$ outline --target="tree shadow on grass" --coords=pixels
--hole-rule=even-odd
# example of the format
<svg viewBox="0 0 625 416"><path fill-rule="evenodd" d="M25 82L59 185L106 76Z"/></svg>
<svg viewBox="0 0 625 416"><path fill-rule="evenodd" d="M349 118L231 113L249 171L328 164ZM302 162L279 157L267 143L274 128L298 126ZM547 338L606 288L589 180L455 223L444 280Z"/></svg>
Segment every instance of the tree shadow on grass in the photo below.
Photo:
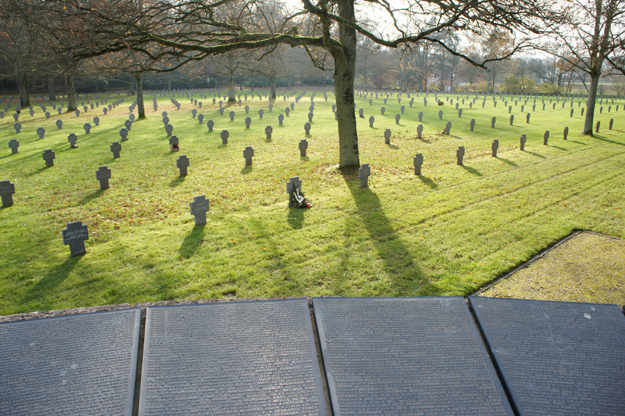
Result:
<svg viewBox="0 0 625 416"><path fill-rule="evenodd" d="M483 174L477 170L468 166L464 165L462 165L460 166L468 172L469 173L478 176L483 176Z"/></svg>
<svg viewBox="0 0 625 416"><path fill-rule="evenodd" d="M393 279L393 288L390 296L401 296L414 291L415 282L418 282L420 290L425 289L429 295L437 295L440 289L430 284L419 266L413 261L412 254L394 230L390 221L383 210L381 202L377 195L368 188L360 188L355 170L342 170L342 174L346 184L356 204L356 212L364 225L377 252L378 257L383 261L385 272Z"/></svg>
<svg viewBox="0 0 625 416"><path fill-rule="evenodd" d="M55 289L66 279L78 263L83 258L82 254L81 256L68 257L63 264L57 267L51 271L30 288L26 298L25 303L35 300L39 298L44 298L50 294Z"/></svg>
<svg viewBox="0 0 625 416"><path fill-rule="evenodd" d="M169 187L173 187L172 188L176 187L184 182L186 178L186 176L180 176L173 180L169 183Z"/></svg>
<svg viewBox="0 0 625 416"><path fill-rule="evenodd" d="M300 208L289 208L287 215L289 225L293 229L302 229L305 217L305 213L306 209Z"/></svg>
<svg viewBox="0 0 625 416"><path fill-rule="evenodd" d="M530 154L537 157L544 159L546 159L546 156L542 155L538 153L527 150L524 150L525 153Z"/></svg>
<svg viewBox="0 0 625 416"><path fill-rule="evenodd" d="M509 165L516 167L518 167L518 164L510 160L497 156L496 159L497 159Z"/></svg>
<svg viewBox="0 0 625 416"><path fill-rule="evenodd" d="M193 229L185 238L179 249L180 255L187 259L193 256L197 251L203 243L203 239L204 235L205 225L197 225Z"/></svg>
<svg viewBox="0 0 625 416"><path fill-rule="evenodd" d="M89 202L100 197L105 191L106 190L99 189L86 196L80 201L79 205L84 205Z"/></svg>
<svg viewBox="0 0 625 416"><path fill-rule="evenodd" d="M437 189L438 187L437 183L435 182L430 178L423 175L418 175L418 177L424 185L425 185L431 188L432 189Z"/></svg>
<svg viewBox="0 0 625 416"><path fill-rule="evenodd" d="M604 138L600 136L595 134L596 135L592 136L593 138L606 142L623 146L625 146L625 143L615 141L607 139Z"/></svg>

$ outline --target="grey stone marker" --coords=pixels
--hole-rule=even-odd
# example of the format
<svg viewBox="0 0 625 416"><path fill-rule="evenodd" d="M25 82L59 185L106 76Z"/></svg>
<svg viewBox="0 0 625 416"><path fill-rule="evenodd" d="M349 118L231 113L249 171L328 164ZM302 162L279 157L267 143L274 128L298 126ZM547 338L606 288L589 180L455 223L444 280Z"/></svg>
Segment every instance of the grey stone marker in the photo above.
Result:
<svg viewBox="0 0 625 416"><path fill-rule="evenodd" d="M179 176L182 177L187 176L187 169L189 165L189 160L187 156L185 155L181 155L177 160L176 164L179 170Z"/></svg>
<svg viewBox="0 0 625 416"><path fill-rule="evenodd" d="M585 108L581 108L581 116L584 116L584 112Z"/></svg>
<svg viewBox="0 0 625 416"><path fill-rule="evenodd" d="M47 120L48 119L49 119L51 115L50 114L49 112L45 112L45 114L44 114Z"/></svg>
<svg viewBox="0 0 625 416"><path fill-rule="evenodd" d="M417 136L420 140L422 138L423 126L424 125L419 124L417 128Z"/></svg>
<svg viewBox="0 0 625 416"><path fill-rule="evenodd" d="M179 151L180 150L179 143L179 138L176 136L171 136L169 139L170 150L173 152L175 151Z"/></svg>
<svg viewBox="0 0 625 416"><path fill-rule="evenodd" d="M81 112L77 109L76 111L75 109L75 113L76 117L79 117L80 113Z"/></svg>
<svg viewBox="0 0 625 416"><path fill-rule="evenodd" d="M530 122L531 113L527 113L526 118L526 123L529 124Z"/></svg>
<svg viewBox="0 0 625 416"><path fill-rule="evenodd" d="M45 129L41 127L40 126L37 130L37 132L39 139L43 139L45 135Z"/></svg>
<svg viewBox="0 0 625 416"><path fill-rule="evenodd" d="M423 114L423 112L419 112L418 114L418 118L419 122L422 122Z"/></svg>
<svg viewBox="0 0 625 416"><path fill-rule="evenodd" d="M90 133L91 125L89 123L85 123L83 126L84 129L86 134L89 134Z"/></svg>
<svg viewBox="0 0 625 416"><path fill-rule="evenodd" d="M195 196L193 202L190 203L190 214L195 217L195 226L202 225L206 225L206 214L209 210L209 200L206 199L204 194L199 196Z"/></svg>
<svg viewBox="0 0 625 416"><path fill-rule="evenodd" d="M613 126L614 119L610 119L609 126L609 130L612 130Z"/></svg>
<svg viewBox="0 0 625 416"><path fill-rule="evenodd" d="M304 139L300 141L298 146L300 151L300 156L305 158L307 150L308 146L308 141L305 139Z"/></svg>
<svg viewBox="0 0 625 416"><path fill-rule="evenodd" d="M391 130L389 129L385 129L384 134L384 141L386 145L390 144L391 132Z"/></svg>
<svg viewBox="0 0 625 416"><path fill-rule="evenodd" d="M220 107L219 110L220 116L223 116L225 109L224 107Z"/></svg>
<svg viewBox="0 0 625 416"><path fill-rule="evenodd" d="M522 134L520 140L520 150L523 151L524 151L526 142L526 134Z"/></svg>
<svg viewBox="0 0 625 416"><path fill-rule="evenodd" d="M252 160L252 159L254 155L254 151L253 147L249 146L248 146L244 148L243 155L245 159L245 165L247 166L251 166L253 161Z"/></svg>
<svg viewBox="0 0 625 416"><path fill-rule="evenodd" d="M311 111L309 114L308 112L308 117L309 123L312 123L312 118L313 120L314 115Z"/></svg>
<svg viewBox="0 0 625 416"><path fill-rule="evenodd" d="M451 122L447 122L446 125L445 129L444 134L449 135L450 135L450 131L452 126L452 124Z"/></svg>
<svg viewBox="0 0 625 416"><path fill-rule="evenodd" d="M79 221L67 223L67 228L62 230L63 243L70 246L70 252L71 256L77 256L85 254L86 252L84 241L88 240L88 232L87 225L84 225Z"/></svg>
<svg viewBox="0 0 625 416"><path fill-rule="evenodd" d="M403 113L404 115L405 108L406 107L402 105L400 109L402 115Z"/></svg>
<svg viewBox="0 0 625 416"><path fill-rule="evenodd" d="M8 145L12 152L12 154L16 154L18 153L19 141L15 139L11 139L8 144Z"/></svg>
<svg viewBox="0 0 625 416"><path fill-rule="evenodd" d="M443 115L443 111L441 110L438 112L439 120L442 120Z"/></svg>
<svg viewBox="0 0 625 416"><path fill-rule="evenodd" d="M470 131L472 132L474 131L475 123L475 119L471 119L470 124Z"/></svg>
<svg viewBox="0 0 625 416"><path fill-rule="evenodd" d="M310 135L311 124L309 123L305 123L304 127L305 133L307 136Z"/></svg>
<svg viewBox="0 0 625 416"><path fill-rule="evenodd" d="M249 107L247 104L244 108L245 112L245 114L248 114L249 112Z"/></svg>
<svg viewBox="0 0 625 416"><path fill-rule="evenodd" d="M370 175L371 172L369 164L362 164L358 171L358 177L360 180L360 187L363 188L367 188L368 186L368 179Z"/></svg>
<svg viewBox="0 0 625 416"><path fill-rule="evenodd" d="M499 143L498 139L494 139L496 140L493 140L491 148L492 148L492 157L497 157L497 153L499 145Z"/></svg>
<svg viewBox="0 0 625 416"><path fill-rule="evenodd" d="M13 115L14 121L16 121L16 123L19 119L19 113L18 115L17 113Z"/></svg>
<svg viewBox="0 0 625 416"><path fill-rule="evenodd" d="M233 121L235 117L235 113L234 111L230 111L229 114L230 120ZM262 116L261 117L262 119Z"/></svg>
<svg viewBox="0 0 625 416"><path fill-rule="evenodd" d="M509 106L509 114L511 114L512 108L512 106Z"/></svg>
<svg viewBox="0 0 625 416"><path fill-rule="evenodd" d="M510 118L510 125L512 126L514 122L514 115L511 115Z"/></svg>
<svg viewBox="0 0 625 416"><path fill-rule="evenodd" d="M287 117L289 117L291 109L288 107L285 108L285 113Z"/></svg>
<svg viewBox="0 0 625 416"><path fill-rule="evenodd" d="M132 122L130 120L126 120L124 123L125 126L128 132L129 131L131 130Z"/></svg>
<svg viewBox="0 0 625 416"><path fill-rule="evenodd" d="M42 156L46 164L46 167L50 167L54 166L55 153L52 149L47 149L43 152Z"/></svg>
<svg viewBox="0 0 625 416"><path fill-rule="evenodd" d="M596 133L599 133L600 127L600 121L597 121L596 126Z"/></svg>
<svg viewBox="0 0 625 416"><path fill-rule="evenodd" d="M128 132L125 128L121 128L119 132L122 142L128 140L127 135L128 137Z"/></svg>
<svg viewBox="0 0 625 416"><path fill-rule="evenodd" d="M413 164L415 168L415 175L421 175L421 171L423 162L423 156L421 153L417 153L413 161Z"/></svg>
<svg viewBox="0 0 625 416"><path fill-rule="evenodd" d="M279 126L283 126L284 116L283 114L279 114L278 118L279 124Z"/></svg>
<svg viewBox="0 0 625 416"><path fill-rule="evenodd" d="M301 192L302 187L302 183L299 177L291 177L287 183L286 186L286 193L290 195L297 189Z"/></svg>
<svg viewBox="0 0 625 416"><path fill-rule="evenodd" d="M246 129L249 129L252 121L250 117L246 117L244 121L245 121Z"/></svg>
<svg viewBox="0 0 625 416"><path fill-rule="evenodd" d="M396 124L399 124L400 116L401 118L400 114L396 114L395 117Z"/></svg>
<svg viewBox="0 0 625 416"><path fill-rule="evenodd" d="M373 128L373 125L375 120L374 116L370 116L369 120L369 124L370 128Z"/></svg>
<svg viewBox="0 0 625 416"><path fill-rule="evenodd" d="M544 145L547 145L548 143L549 135L549 131L545 131L544 136Z"/></svg>
<svg viewBox="0 0 625 416"><path fill-rule="evenodd" d="M381 110L381 115L384 115L385 111L385 107L381 107L380 112Z"/></svg>
<svg viewBox="0 0 625 416"><path fill-rule="evenodd" d="M567 140L567 138L569 130L568 126L564 128L563 135L563 140Z"/></svg>
<svg viewBox="0 0 625 416"><path fill-rule="evenodd" d="M16 132L16 133L20 133L21 131L21 125L20 123L16 123L14 124L14 128Z"/></svg>
<svg viewBox="0 0 625 416"><path fill-rule="evenodd" d="M130 122L133 123L135 120L135 116L134 114L130 114L129 117Z"/></svg>
<svg viewBox="0 0 625 416"><path fill-rule="evenodd" d="M601 114L603 110L603 106L600 106L600 114Z"/></svg>
<svg viewBox="0 0 625 416"><path fill-rule="evenodd" d="M197 110L194 108L191 113L192 113L192 117L195 118L197 114Z"/></svg>
<svg viewBox="0 0 625 416"><path fill-rule="evenodd" d="M227 145L229 136L229 132L226 130L222 130L220 137L221 137L223 146L224 145Z"/></svg>
<svg viewBox="0 0 625 416"><path fill-rule="evenodd" d="M100 188L101 190L105 190L109 188L109 180L111 177L111 170L106 166L100 166L98 170L96 172L96 178L100 183Z"/></svg>
<svg viewBox="0 0 625 416"><path fill-rule="evenodd" d="M120 158L120 152L122 147L120 143L118 142L113 142L111 146L110 145L110 150L113 154L113 157L116 158Z"/></svg>
<svg viewBox="0 0 625 416"><path fill-rule="evenodd" d="M359 117L364 118L364 109L360 108L359 111Z"/></svg>
<svg viewBox="0 0 625 416"><path fill-rule="evenodd" d="M166 132L168 137L171 137L173 132L173 126L171 124L167 124L165 127Z"/></svg>
<svg viewBox="0 0 625 416"><path fill-rule="evenodd" d="M494 128L495 126L496 121L496 117L492 117L491 122L491 128Z"/></svg>
<svg viewBox="0 0 625 416"><path fill-rule="evenodd" d="M97 116L93 118L93 121L95 126L99 126L99 120L100 122L99 116L98 118Z"/></svg>
<svg viewBox="0 0 625 416"><path fill-rule="evenodd" d="M68 135L68 142L70 143L70 147L73 148L77 148L76 144L77 140L77 138L76 134L72 133Z"/></svg>
<svg viewBox="0 0 625 416"><path fill-rule="evenodd" d="M574 115L574 109L571 109L570 112L570 117L573 117Z"/></svg>
<svg viewBox="0 0 625 416"><path fill-rule="evenodd" d="M107 115L108 109L109 108L104 107L103 110L102 109L104 115ZM60 111L60 108L59 109Z"/></svg>
<svg viewBox="0 0 625 416"><path fill-rule="evenodd" d="M457 164L459 165L463 165L463 158L465 154L465 150L464 146L459 146L457 150Z"/></svg>
<svg viewBox="0 0 625 416"><path fill-rule="evenodd" d="M458 112L458 117L461 118L462 114L462 109L459 109Z"/></svg>
<svg viewBox="0 0 625 416"><path fill-rule="evenodd" d="M212 120L208 120L207 125L209 133L210 132L214 131L213 130L214 125L214 121Z"/></svg>
<svg viewBox="0 0 625 416"><path fill-rule="evenodd" d="M544 104L543 102L543 112L545 110L546 106L545 102Z"/></svg>
<svg viewBox="0 0 625 416"><path fill-rule="evenodd" d="M197 117L199 124L203 124L204 117L203 114L199 114Z"/></svg>
<svg viewBox="0 0 625 416"><path fill-rule="evenodd" d="M12 196L15 192L15 186L7 180L3 181L0 181L0 195L2 202L2 207L9 207L13 205L13 198Z"/></svg>

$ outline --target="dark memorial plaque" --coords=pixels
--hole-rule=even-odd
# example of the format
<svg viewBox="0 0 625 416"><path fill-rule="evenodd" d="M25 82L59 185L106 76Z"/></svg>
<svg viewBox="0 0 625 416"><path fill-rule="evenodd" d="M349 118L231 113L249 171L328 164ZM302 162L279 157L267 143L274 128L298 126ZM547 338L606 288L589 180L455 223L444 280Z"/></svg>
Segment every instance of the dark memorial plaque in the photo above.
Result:
<svg viewBox="0 0 625 416"><path fill-rule="evenodd" d="M471 297L470 303L512 399L520 415L625 415L625 317L616 305L609 305Z"/></svg>
<svg viewBox="0 0 625 416"><path fill-rule="evenodd" d="M308 306L306 299L228 303L182 306L150 307L147 314L139 415L326 415L326 410Z"/></svg>
<svg viewBox="0 0 625 416"><path fill-rule="evenodd" d="M314 298L313 302L334 415L361 415L365 414L386 415L513 415L512 411L463 298L459 297L439 298Z"/></svg>
<svg viewBox="0 0 625 416"><path fill-rule="evenodd" d="M105 312L6 323L0 324L0 415L60 415L131 415L133 405L141 310L137 309Z"/></svg>

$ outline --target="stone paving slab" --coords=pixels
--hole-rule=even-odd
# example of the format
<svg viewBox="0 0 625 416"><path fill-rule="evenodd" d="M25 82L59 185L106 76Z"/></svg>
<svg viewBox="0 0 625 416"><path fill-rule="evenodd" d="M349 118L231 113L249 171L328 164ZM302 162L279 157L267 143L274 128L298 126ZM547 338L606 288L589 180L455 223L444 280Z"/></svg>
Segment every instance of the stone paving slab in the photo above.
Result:
<svg viewBox="0 0 625 416"><path fill-rule="evenodd" d="M147 313L139 410L139 415L326 415L326 409L307 299L273 301L239 302L205 305L149 307Z"/></svg>
<svg viewBox="0 0 625 416"><path fill-rule="evenodd" d="M609 305L471 297L470 303L517 410L520 415L625 415L625 317L616 305Z"/></svg>
<svg viewBox="0 0 625 416"><path fill-rule="evenodd" d="M140 309L128 309L123 311L103 312L38 320L4 323L0 325L0 415L132 415L140 323Z"/></svg>
<svg viewBox="0 0 625 416"><path fill-rule="evenodd" d="M481 415L513 415L512 411L464 299L460 297L447 298L314 298L313 303L334 415Z"/></svg>

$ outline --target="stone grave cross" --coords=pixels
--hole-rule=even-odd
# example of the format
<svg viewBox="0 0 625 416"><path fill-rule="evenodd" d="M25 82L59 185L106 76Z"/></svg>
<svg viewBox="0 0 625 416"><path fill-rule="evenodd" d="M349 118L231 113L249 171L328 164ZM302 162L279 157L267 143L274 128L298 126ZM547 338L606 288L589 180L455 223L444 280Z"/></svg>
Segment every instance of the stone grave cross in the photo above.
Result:
<svg viewBox="0 0 625 416"><path fill-rule="evenodd" d="M96 172L96 178L100 183L100 190L104 190L109 188L109 180L111 177L111 170L106 166L100 166L98 170Z"/></svg>
<svg viewBox="0 0 625 416"><path fill-rule="evenodd" d="M360 180L360 187L363 188L367 188L368 186L368 179L370 175L371 172L369 164L362 164L358 171L358 177Z"/></svg>
<svg viewBox="0 0 625 416"><path fill-rule="evenodd" d="M111 152L113 153L113 157L116 158L120 158L121 144L118 142L113 142L111 146L110 147Z"/></svg>
<svg viewBox="0 0 625 416"><path fill-rule="evenodd" d="M415 175L421 175L421 170L423 162L423 156L421 153L417 153L413 161L413 162L415 169Z"/></svg>
<svg viewBox="0 0 625 416"><path fill-rule="evenodd" d="M465 154L465 150L464 146L459 146L457 150L457 164L461 166L463 165L463 158Z"/></svg>
<svg viewBox="0 0 625 416"><path fill-rule="evenodd" d="M299 142L300 157L305 157L306 155L307 150L308 146L308 141L305 139L304 139Z"/></svg>
<svg viewBox="0 0 625 416"><path fill-rule="evenodd" d="M13 205L13 199L12 195L15 193L15 189L14 184L10 183L7 179L6 181L0 181L0 195L2 202L2 207L9 207Z"/></svg>
<svg viewBox="0 0 625 416"><path fill-rule="evenodd" d="M84 225L79 221L67 223L67 228L62 230L63 243L70 246L70 250L71 256L77 256L85 254L86 252L84 241L88 240L88 232L87 225Z"/></svg>
<svg viewBox="0 0 625 416"><path fill-rule="evenodd" d="M252 164L252 159L254 155L254 151L253 147L249 146L248 146L244 148L243 155L245 159L245 165L247 166L251 166Z"/></svg>
<svg viewBox="0 0 625 416"><path fill-rule="evenodd" d="M206 199L204 194L199 196L195 196L193 202L190 203L190 214L195 216L195 226L202 225L206 225L206 214L209 210L209 200Z"/></svg>
<svg viewBox="0 0 625 416"><path fill-rule="evenodd" d="M179 170L179 176L182 177L187 176L187 169L189 165L189 160L187 156L185 155L181 155L177 160L177 166Z"/></svg>
<svg viewBox="0 0 625 416"><path fill-rule="evenodd" d="M11 139L8 144L9 148L11 148L12 152L12 154L16 154L18 153L19 141L15 139Z"/></svg>
<svg viewBox="0 0 625 416"><path fill-rule="evenodd" d="M52 149L47 149L43 152L42 156L46 164L46 167L50 167L54 166L55 153Z"/></svg>

